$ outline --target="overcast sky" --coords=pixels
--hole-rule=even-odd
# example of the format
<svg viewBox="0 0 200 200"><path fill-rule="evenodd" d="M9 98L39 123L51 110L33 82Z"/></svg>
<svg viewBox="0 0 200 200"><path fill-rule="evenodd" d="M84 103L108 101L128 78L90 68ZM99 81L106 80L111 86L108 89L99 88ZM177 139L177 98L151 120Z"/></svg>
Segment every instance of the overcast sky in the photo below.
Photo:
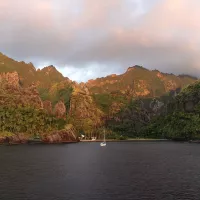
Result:
<svg viewBox="0 0 200 200"><path fill-rule="evenodd" d="M141 65L149 69L158 69L164 72L183 73L200 76L200 0L31 0L0 0L0 51L5 54L17 60L23 60L27 62L33 62L36 68L40 68L52 64L58 68L63 75L79 82L113 73L117 74L122 73L130 66L137 65Z"/></svg>

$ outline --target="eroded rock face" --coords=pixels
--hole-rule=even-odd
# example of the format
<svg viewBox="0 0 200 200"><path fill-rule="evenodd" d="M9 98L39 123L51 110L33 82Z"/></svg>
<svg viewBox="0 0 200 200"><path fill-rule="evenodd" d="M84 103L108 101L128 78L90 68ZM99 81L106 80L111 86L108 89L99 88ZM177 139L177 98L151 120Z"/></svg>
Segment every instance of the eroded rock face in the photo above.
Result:
<svg viewBox="0 0 200 200"><path fill-rule="evenodd" d="M46 101L43 102L43 107L47 112L48 114L52 114L53 112L52 105L51 101L46 100Z"/></svg>
<svg viewBox="0 0 200 200"><path fill-rule="evenodd" d="M0 105L8 105L15 106L13 105L24 106L29 106L37 108L43 108L43 104L40 97L35 85L31 85L31 86L26 88L22 88L19 84L19 77L17 72L12 72L14 73L4 73L0 74L0 99Z"/></svg>
<svg viewBox="0 0 200 200"><path fill-rule="evenodd" d="M23 144L27 143L29 138L24 134L22 133L18 133L20 134L14 134L11 136L0 136L0 144L6 144L4 143L11 144Z"/></svg>
<svg viewBox="0 0 200 200"><path fill-rule="evenodd" d="M174 81L172 78L170 81L169 77L159 72L158 71L157 76L162 82L163 82L164 86L166 92L168 92L172 90L176 90L177 88L181 87L181 81L178 77L174 76L173 79L174 77Z"/></svg>
<svg viewBox="0 0 200 200"><path fill-rule="evenodd" d="M66 107L64 103L65 102L60 101L55 105L54 112L54 113L57 118L65 118L66 116Z"/></svg>
<svg viewBox="0 0 200 200"><path fill-rule="evenodd" d="M66 129L50 132L52 133L43 134L42 139L43 142L46 143L55 143L72 142L78 142L79 140L79 139L76 132L75 128L71 125L68 125Z"/></svg>
<svg viewBox="0 0 200 200"><path fill-rule="evenodd" d="M78 130L82 130L86 131L89 129L94 129L102 123L102 116L104 115L102 111L98 108L94 101L93 97L91 95L87 95L87 94L84 90L79 87L75 87L71 97L70 104L69 114L71 121L72 119L71 123L75 125Z"/></svg>
<svg viewBox="0 0 200 200"><path fill-rule="evenodd" d="M9 72L7 73L1 73L0 76L0 84L1 82L5 82L10 86L12 86L14 88L18 88L19 86L19 80L20 82L19 76L17 72Z"/></svg>
<svg viewBox="0 0 200 200"><path fill-rule="evenodd" d="M158 113L159 115L162 110L164 106L164 103L160 101L156 100L158 99L153 99L150 103L150 105L149 105L153 112L153 113L158 115Z"/></svg>
<svg viewBox="0 0 200 200"><path fill-rule="evenodd" d="M39 95L33 95L27 90L28 91L23 90L13 91L13 87L12 89L10 88L8 89L7 87L6 93L2 94L0 97L0 105L7 105L14 106L14 105L26 107L24 106L30 106L36 108L43 108L43 104L41 98L40 99ZM11 94L13 95L10 95Z"/></svg>
<svg viewBox="0 0 200 200"><path fill-rule="evenodd" d="M93 100L91 96L84 95L80 93L81 94L73 94L71 98L70 107L69 115L74 115L78 117L79 118L83 118L92 117L93 113L94 114L93 110L94 108L94 104Z"/></svg>
<svg viewBox="0 0 200 200"><path fill-rule="evenodd" d="M110 107L109 110L109 116L112 117L120 111L124 105L123 103L113 102Z"/></svg>
<svg viewBox="0 0 200 200"><path fill-rule="evenodd" d="M135 84L136 90L136 96L146 96L150 94L150 91L149 91L147 82L144 80L140 80Z"/></svg>
<svg viewBox="0 0 200 200"><path fill-rule="evenodd" d="M164 86L165 86L165 90L168 91L172 90L176 90L179 86L175 81L171 80L167 81L165 81Z"/></svg>

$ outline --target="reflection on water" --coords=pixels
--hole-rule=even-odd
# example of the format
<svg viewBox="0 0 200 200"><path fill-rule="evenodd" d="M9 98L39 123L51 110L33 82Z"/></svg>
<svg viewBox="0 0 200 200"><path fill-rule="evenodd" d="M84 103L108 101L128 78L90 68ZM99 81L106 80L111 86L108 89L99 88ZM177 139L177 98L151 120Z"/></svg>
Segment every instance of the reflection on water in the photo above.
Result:
<svg viewBox="0 0 200 200"><path fill-rule="evenodd" d="M112 200L157 199L159 200L164 199L200 199L200 145L196 144L165 142L108 142L106 147L100 147L99 143L83 143L63 145L48 145L0 146L0 200L42 200L87 200L91 199L98 200Z"/></svg>

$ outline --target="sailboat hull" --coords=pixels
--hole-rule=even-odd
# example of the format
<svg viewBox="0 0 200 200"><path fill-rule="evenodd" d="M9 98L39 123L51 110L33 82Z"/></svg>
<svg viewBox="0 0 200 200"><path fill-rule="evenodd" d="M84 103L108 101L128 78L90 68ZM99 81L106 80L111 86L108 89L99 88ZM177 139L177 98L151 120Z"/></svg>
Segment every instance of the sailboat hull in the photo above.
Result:
<svg viewBox="0 0 200 200"><path fill-rule="evenodd" d="M104 141L100 143L100 145L101 147L106 146L105 133L105 128L104 130Z"/></svg>
<svg viewBox="0 0 200 200"><path fill-rule="evenodd" d="M103 142L99 144L101 145L99 146L103 146L102 147L107 145L105 144L107 143Z"/></svg>

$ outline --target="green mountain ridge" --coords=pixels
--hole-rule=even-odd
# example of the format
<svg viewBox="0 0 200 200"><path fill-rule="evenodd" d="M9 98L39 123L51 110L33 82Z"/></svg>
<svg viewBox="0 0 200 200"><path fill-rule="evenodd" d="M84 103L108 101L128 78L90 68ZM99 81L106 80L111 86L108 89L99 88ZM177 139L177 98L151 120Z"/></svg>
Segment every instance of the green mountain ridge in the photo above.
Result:
<svg viewBox="0 0 200 200"><path fill-rule="evenodd" d="M16 71L19 75L20 79L22 85L26 87L34 83L38 86L40 87L44 87L46 88L51 86L51 84L63 81L66 79L68 80L68 78L65 78L61 73L57 71L55 67L51 65L43 68L44 69L36 69L32 63L26 63L22 61L19 62L12 59L2 54L0 54L0 73L7 72L12 72Z"/></svg>
<svg viewBox="0 0 200 200"><path fill-rule="evenodd" d="M129 67L127 71L123 74L119 75L112 75L94 80L89 80L86 84L90 89L94 93L109 93L117 91L123 94L130 93L134 96L139 96L158 97L165 94L171 90L175 90L179 88L182 88L189 84L193 83L197 79L193 77L188 75L184 75L176 76L172 74L161 73L160 71L156 70L149 70L139 66L135 66L133 67Z"/></svg>
<svg viewBox="0 0 200 200"><path fill-rule="evenodd" d="M149 91L150 95L157 96L167 91L176 87L183 87L191 83L195 80L197 80L197 78L187 75L180 75L176 76L173 74L162 73L157 70L149 70L140 66L135 65L137 66L129 67L125 73L120 75L115 75L115 74L93 80L90 80L84 84L89 87L92 92L102 93L103 92L112 92L116 90L119 90L123 92L124 89L128 87L136 87L139 93L137 94L145 95L145 83L146 85L146 90L150 90ZM19 75L21 83L25 86L35 83L39 87L49 88L52 84L67 80L70 82L69 78L65 77L52 65L45 67L42 69L36 69L32 63L26 63L22 61L19 62L12 59L1 53L0 54L0 73L7 72L12 72L16 71ZM144 85L137 88L140 83ZM169 86L165 85L166 82L166 85L168 80ZM143 89L144 94L141 93ZM159 75L164 77L159 77ZM171 80L171 85L169 84Z"/></svg>
<svg viewBox="0 0 200 200"><path fill-rule="evenodd" d="M197 78L187 75L178 75L163 73L157 70L149 70L140 66L129 67L125 73L118 75L113 74L83 83L77 83L65 77L52 65L36 70L32 63L18 62L0 53L0 107L2 107L2 116L6 116L5 111L6 106L12 109L8 112L13 112L12 108L16 108L21 113L28 113L32 117L40 115L42 119L48 119L48 130L59 129L64 128L65 124L72 124L79 133L84 133L88 138L92 136L102 137L102 126L106 127L108 137L113 138L117 138L121 135L123 137L163 137L160 130L155 133L151 131L154 126L161 117L167 115L174 116L169 114L178 108L180 112L187 113L191 102L184 101L182 109L177 98L189 98L194 93L195 89L193 85L198 84ZM7 131L18 130L24 130L17 126L15 127L9 127ZM53 116L54 122L53 128L51 126L51 116ZM33 133L35 129L33 127L26 130ZM4 130L4 124L0 124L0 131ZM199 100L196 100L192 103L198 104ZM30 112L37 113L32 116ZM43 110L41 113L36 110ZM33 119L35 124L37 119ZM43 123L41 129L44 130ZM193 95L194 100L196 95Z"/></svg>

